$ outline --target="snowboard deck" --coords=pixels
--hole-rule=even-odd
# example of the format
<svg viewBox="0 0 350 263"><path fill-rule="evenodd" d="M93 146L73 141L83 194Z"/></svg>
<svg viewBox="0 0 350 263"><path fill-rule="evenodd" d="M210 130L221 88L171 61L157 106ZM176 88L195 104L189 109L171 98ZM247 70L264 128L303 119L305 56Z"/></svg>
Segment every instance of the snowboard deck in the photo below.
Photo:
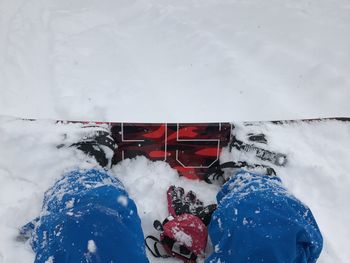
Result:
<svg viewBox="0 0 350 263"><path fill-rule="evenodd" d="M106 124L110 128L112 135L118 146L114 154L112 163L116 164L125 159L140 156L144 156L149 159L155 161L159 160L167 162L170 166L178 171L180 175L184 176L190 179L203 179L220 164L219 161L220 154L223 148L229 146L230 148L235 147L238 151L254 152L257 158L271 163L272 165L283 166L287 163L287 155L269 149L267 140L263 134L247 134L248 139L244 142L236 138L235 124L230 122L206 123L134 123L83 121L69 121L57 120L57 123L64 124L69 123L98 124ZM261 121L255 122L243 122L244 126L257 126L267 123L279 125L302 122L333 121L349 122L350 118L336 118L304 119L296 120ZM22 119L24 120L35 121L35 119Z"/></svg>

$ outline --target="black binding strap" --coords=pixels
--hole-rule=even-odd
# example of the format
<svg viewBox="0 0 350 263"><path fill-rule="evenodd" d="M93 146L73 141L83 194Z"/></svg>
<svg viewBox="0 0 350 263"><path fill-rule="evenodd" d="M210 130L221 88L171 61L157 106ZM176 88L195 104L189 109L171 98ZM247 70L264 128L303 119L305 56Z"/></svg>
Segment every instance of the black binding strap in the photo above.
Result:
<svg viewBox="0 0 350 263"><path fill-rule="evenodd" d="M145 239L145 244L147 248L151 253L154 257L159 258L178 257L186 261L187 260L196 260L197 256L194 252L190 251L186 246L167 236L163 234L162 236L161 234L161 240L151 235L148 235ZM161 224L159 220L155 220L153 224L156 230L163 232L163 228L166 223L174 219L174 217L170 215ZM165 251L171 254L166 254L162 255L159 251L158 247L156 246L160 243L163 246ZM150 247L148 243L147 244L148 239L150 239L154 242L153 247L153 251Z"/></svg>
<svg viewBox="0 0 350 263"><path fill-rule="evenodd" d="M230 152L232 152L232 148L235 148L240 151L249 152L253 152L257 158L258 158L264 161L268 161L278 166L285 166L288 160L287 155L282 153L270 151L263 148L261 148L253 144L248 144L244 142L239 140L235 137L233 137L230 144L229 148Z"/></svg>
<svg viewBox="0 0 350 263"><path fill-rule="evenodd" d="M204 178L204 179L207 183L211 184L213 182L208 178L210 177L214 178L212 180L219 180L221 177L223 181L224 179L223 177L224 173L223 169L228 168L232 168L236 169L243 168L251 169L258 168L265 169L265 174L268 175L272 176L276 175L276 174L275 170L271 167L263 164L251 164L244 161L239 161L235 162L233 161L229 161L224 163L216 165L209 169L209 171Z"/></svg>
<svg viewBox="0 0 350 263"><path fill-rule="evenodd" d="M249 169L260 168L265 169L266 176L267 175L276 175L276 174L275 170L271 167L263 164L250 164L244 161L240 161L236 162L230 161L232 162L227 162L220 165L221 170L222 169L227 168L245 168L245 167Z"/></svg>
<svg viewBox="0 0 350 263"><path fill-rule="evenodd" d="M147 248L151 253L154 257L158 258L162 257L160 258L167 258L171 256L167 255L161 255L157 246L160 242L161 244L160 240L155 237L151 235L150 235L145 238L145 244ZM150 248L147 242L148 239L150 239L154 241L154 246L153 244L154 251Z"/></svg>
<svg viewBox="0 0 350 263"><path fill-rule="evenodd" d="M164 236L161 242L164 246L168 247L171 250L172 256L178 255L177 256L185 260L196 260L197 256L194 252L190 251L185 245L181 244L173 239L167 236Z"/></svg>

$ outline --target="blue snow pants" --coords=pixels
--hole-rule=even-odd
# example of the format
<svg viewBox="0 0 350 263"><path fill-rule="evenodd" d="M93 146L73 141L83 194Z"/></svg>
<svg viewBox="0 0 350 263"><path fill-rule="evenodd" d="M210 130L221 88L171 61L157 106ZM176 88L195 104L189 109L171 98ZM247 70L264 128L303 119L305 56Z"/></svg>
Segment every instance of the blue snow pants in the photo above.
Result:
<svg viewBox="0 0 350 263"><path fill-rule="evenodd" d="M215 251L207 258L206 262L235 263L259 262L272 263L309 263L316 262L321 252L323 243L322 236L310 209L293 196L283 187L279 178L251 173L241 170L225 184L217 195L218 207L214 213L209 228L209 234Z"/></svg>
<svg viewBox="0 0 350 263"><path fill-rule="evenodd" d="M45 193L42 212L36 225L31 243L36 255L35 262L40 263L48 262L57 263L70 263L91 262L95 263L140 262L148 262L145 251L143 234L140 221L135 204L129 197L121 182L103 171L94 169L86 171L71 171L58 181Z"/></svg>

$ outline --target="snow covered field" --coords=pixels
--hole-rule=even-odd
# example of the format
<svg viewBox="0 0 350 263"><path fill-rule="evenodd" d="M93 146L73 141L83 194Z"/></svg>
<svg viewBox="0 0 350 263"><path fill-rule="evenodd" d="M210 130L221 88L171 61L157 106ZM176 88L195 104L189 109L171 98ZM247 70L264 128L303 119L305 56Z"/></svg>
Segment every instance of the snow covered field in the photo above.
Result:
<svg viewBox="0 0 350 263"><path fill-rule="evenodd" d="M29 0L1 0L0 5L0 83L1 87L0 106L2 114L26 117L111 120L120 121L194 121L285 119L292 118L349 115L350 109L348 105L350 79L350 5L348 0L271 0L267 1L255 0L179 0L175 1L137 0Z"/></svg>
<svg viewBox="0 0 350 263"><path fill-rule="evenodd" d="M268 0L201 0L156 1L148 0L55 0L0 0L0 114L23 117L86 120L165 122L233 121L302 118L333 116L350 116L350 3L345 0ZM350 255L348 248L350 213L350 176L350 125L345 123L316 123L312 124L278 126L268 125L258 128L269 135L270 147L290 155L290 161L285 169L278 169L279 174L292 192L311 207L325 237L325 247L319 262L348 262ZM33 262L33 254L28 244L24 245L14 241L18 228L39 213L44 191L66 170L84 165L71 149L55 149L62 139L62 133L76 130L76 125L58 127L48 120L39 123L19 122L7 117L0 117L0 263ZM176 184L197 191L202 199L209 203L214 200L217 187L178 178L176 172L164 163L154 163L142 158L127 160L114 168L113 172L120 177L137 203L145 233L152 233L152 221L166 216L166 205L158 202L169 184Z"/></svg>

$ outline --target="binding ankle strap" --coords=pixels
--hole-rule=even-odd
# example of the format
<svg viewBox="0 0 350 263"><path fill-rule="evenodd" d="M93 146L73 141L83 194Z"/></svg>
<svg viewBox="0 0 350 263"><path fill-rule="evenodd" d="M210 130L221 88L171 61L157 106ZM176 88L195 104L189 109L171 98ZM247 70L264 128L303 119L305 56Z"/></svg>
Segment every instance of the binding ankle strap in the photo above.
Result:
<svg viewBox="0 0 350 263"><path fill-rule="evenodd" d="M164 255L160 254L159 250L157 246L159 244L161 244L160 240L155 237L151 235L150 235L145 238L145 244L147 248L151 253L154 257L159 258L166 258L171 257L168 255ZM153 248L155 250L152 250L149 246L147 242L148 239L150 239L154 241Z"/></svg>

